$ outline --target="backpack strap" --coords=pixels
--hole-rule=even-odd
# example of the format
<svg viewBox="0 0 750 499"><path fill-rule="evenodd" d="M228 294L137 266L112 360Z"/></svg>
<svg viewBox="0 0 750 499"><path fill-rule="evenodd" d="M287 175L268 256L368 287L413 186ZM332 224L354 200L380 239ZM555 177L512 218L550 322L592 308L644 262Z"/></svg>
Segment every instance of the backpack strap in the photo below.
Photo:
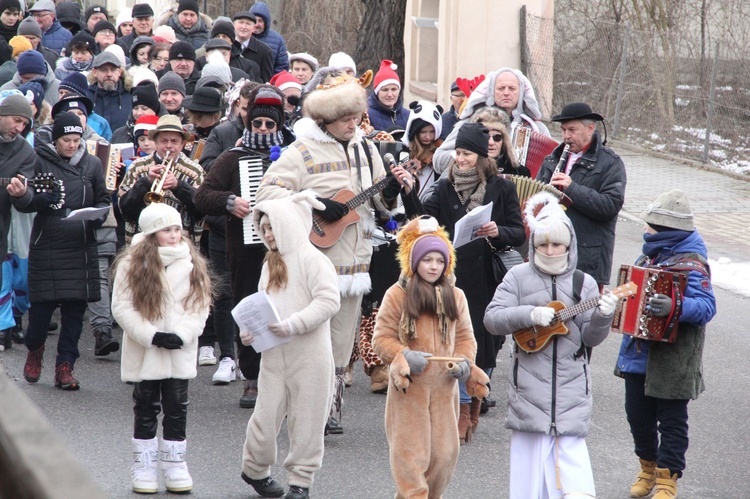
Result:
<svg viewBox="0 0 750 499"><path fill-rule="evenodd" d="M581 300L581 295L585 274L582 270L576 269L573 275L573 297L576 304L578 304ZM579 349L574 355L575 360L584 355L586 356L587 364L591 357L592 347L587 347L582 343Z"/></svg>

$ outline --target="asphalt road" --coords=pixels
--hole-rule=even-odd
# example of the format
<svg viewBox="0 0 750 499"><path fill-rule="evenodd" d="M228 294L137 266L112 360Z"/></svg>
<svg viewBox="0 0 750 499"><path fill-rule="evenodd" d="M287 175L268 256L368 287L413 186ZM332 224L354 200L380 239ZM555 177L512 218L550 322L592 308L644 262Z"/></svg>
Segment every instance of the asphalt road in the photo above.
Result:
<svg viewBox="0 0 750 499"><path fill-rule="evenodd" d="M709 326L704 361L707 391L690 405L690 445L687 470L679 485L680 499L747 498L750 487L746 461L750 444L748 417L750 410L750 378L747 367L750 354L744 328L748 319L748 300L716 288L719 313ZM112 498L142 497L130 492L129 477L132 418L131 387L119 381L119 356L101 359L93 356L93 338L86 328L81 341L82 354L74 370L83 387L79 392L63 392L53 387L52 353L57 336L48 339L48 352L42 377L36 385L27 384L21 376L26 350L21 346L0 354L0 364L41 409L94 481ZM194 484L193 498L248 498L257 496L240 478L240 462L246 424L251 412L237 406L243 387L239 381L223 387L210 385L214 367L199 367L199 377L191 382L188 421L188 461ZM312 497L337 499L393 497L395 491L389 468L388 449L383 430L384 396L369 393L369 382L357 363L354 386L346 391L343 435L327 436L325 460L311 491ZM638 467L624 413L622 381L612 375L620 339L615 333L593 352L592 368L594 388L594 418L588 441L599 498L625 499ZM498 368L492 380L499 406L482 417L473 441L461 448L459 463L445 498L507 498L509 446L509 430L504 429L507 356L506 348L498 355ZM631 263L640 252L641 226L623 220L619 221L615 264ZM287 449L286 429L280 433L279 462L283 462ZM285 472L279 464L273 468L272 475L285 484ZM163 488L157 497L167 495Z"/></svg>

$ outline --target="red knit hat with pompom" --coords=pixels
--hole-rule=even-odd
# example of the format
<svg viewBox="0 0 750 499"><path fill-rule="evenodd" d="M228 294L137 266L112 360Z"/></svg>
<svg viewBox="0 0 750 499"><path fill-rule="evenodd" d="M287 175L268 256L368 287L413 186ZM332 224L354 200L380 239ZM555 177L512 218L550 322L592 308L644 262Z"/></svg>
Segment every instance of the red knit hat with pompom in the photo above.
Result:
<svg viewBox="0 0 750 499"><path fill-rule="evenodd" d="M374 78L374 92L377 94L382 87L389 84L394 84L398 86L399 90L401 89L401 82L395 70L399 67L390 60L382 60L380 67Z"/></svg>

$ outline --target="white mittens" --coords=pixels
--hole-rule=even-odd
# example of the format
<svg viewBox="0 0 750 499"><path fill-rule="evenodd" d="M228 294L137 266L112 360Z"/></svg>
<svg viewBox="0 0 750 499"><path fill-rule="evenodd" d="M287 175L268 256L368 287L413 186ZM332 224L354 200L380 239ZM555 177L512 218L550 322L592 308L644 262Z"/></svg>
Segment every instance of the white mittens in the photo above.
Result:
<svg viewBox="0 0 750 499"><path fill-rule="evenodd" d="M548 307L534 307L531 312L531 319L533 324L537 326L547 326L551 323L554 318L555 314L555 309Z"/></svg>
<svg viewBox="0 0 750 499"><path fill-rule="evenodd" d="M598 302L598 307L599 313L603 316L608 316L612 315L617 305L618 300L611 293L607 292L601 296Z"/></svg>
<svg viewBox="0 0 750 499"><path fill-rule="evenodd" d="M292 323L290 318L287 319L278 323L268 325L268 329L275 335L278 337L288 337L296 333L295 327Z"/></svg>

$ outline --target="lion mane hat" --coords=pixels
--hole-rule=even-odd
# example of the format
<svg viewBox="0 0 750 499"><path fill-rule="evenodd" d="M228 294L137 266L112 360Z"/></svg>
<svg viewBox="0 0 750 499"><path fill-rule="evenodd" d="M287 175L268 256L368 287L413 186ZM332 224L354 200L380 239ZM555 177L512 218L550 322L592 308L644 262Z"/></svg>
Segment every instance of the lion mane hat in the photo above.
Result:
<svg viewBox="0 0 750 499"><path fill-rule="evenodd" d="M367 106L367 95L365 88L372 82L372 72L368 70L361 78L354 78L328 67L319 69L305 88L309 92L305 97L303 103L303 114L315 121L321 121L325 124L332 123L341 118L348 115L365 113Z"/></svg>
<svg viewBox="0 0 750 499"><path fill-rule="evenodd" d="M414 274L414 263L412 260L414 249L418 242L424 238L440 238L448 248L449 258L447 258L446 269L443 275L451 275L454 273L456 261L455 250L452 245L447 231L439 225L436 219L427 215L412 220L403 227L399 232L397 236L397 241L399 245L397 256L402 273L410 279Z"/></svg>

